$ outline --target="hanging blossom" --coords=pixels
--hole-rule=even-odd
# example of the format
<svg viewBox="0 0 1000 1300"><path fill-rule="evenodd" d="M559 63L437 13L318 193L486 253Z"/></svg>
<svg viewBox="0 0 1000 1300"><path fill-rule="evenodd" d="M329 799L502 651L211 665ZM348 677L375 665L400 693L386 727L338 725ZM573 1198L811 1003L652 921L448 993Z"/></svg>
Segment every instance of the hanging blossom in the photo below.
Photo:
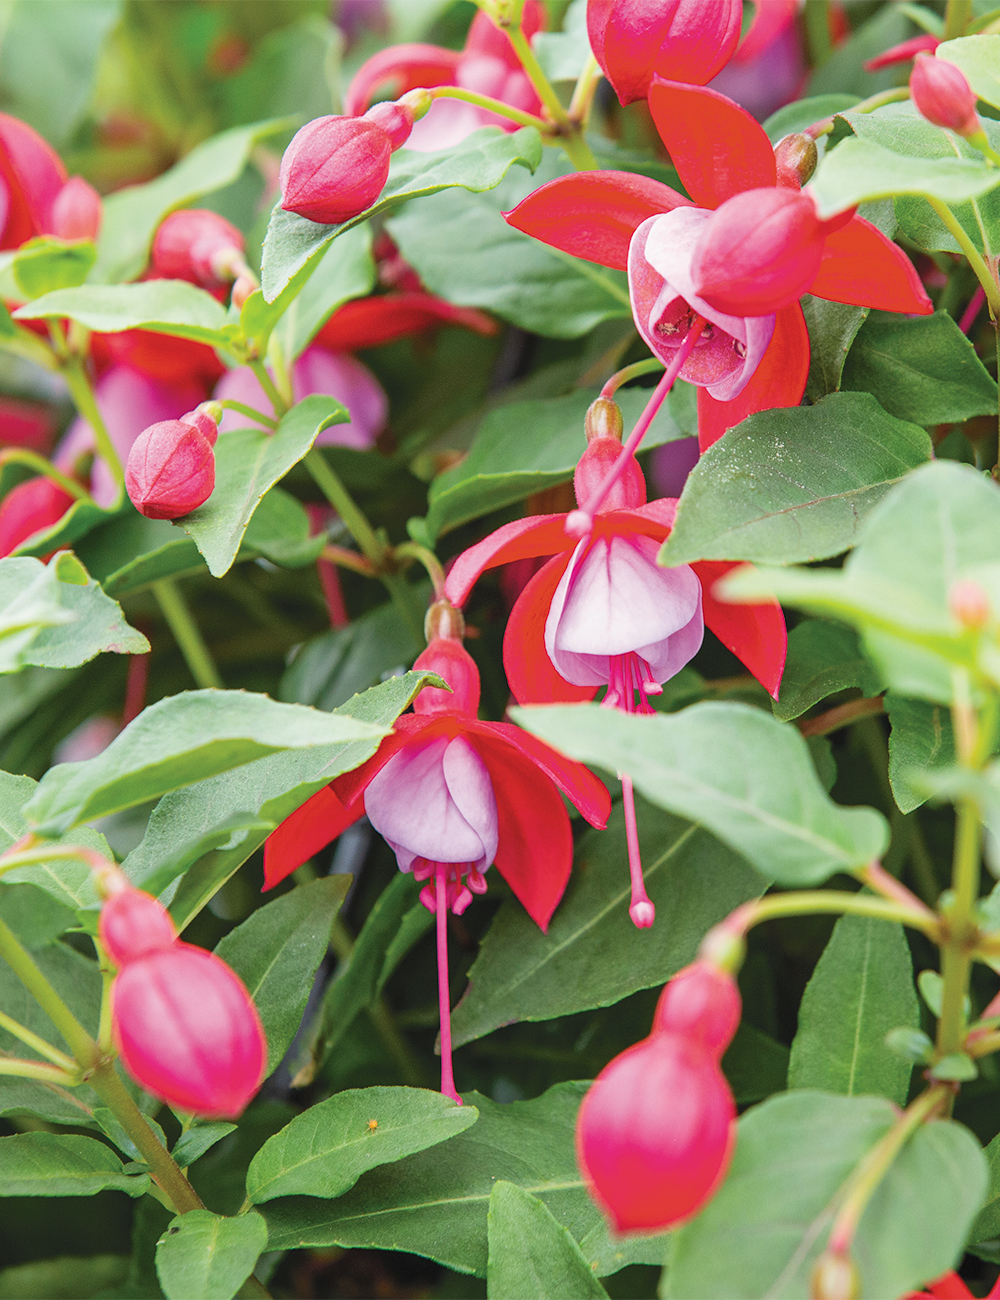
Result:
<svg viewBox="0 0 1000 1300"><path fill-rule="evenodd" d="M448 575L444 592L455 605L462 605L484 570L541 555L553 557L528 581L513 607L504 638L504 666L514 697L522 704L586 701L605 686L604 704L631 713L652 713L649 699L699 651L705 624L776 697L788 646L784 618L776 601L740 606L722 604L711 595L714 583L735 565L723 562L703 562L666 569L655 562L660 545L671 531L676 509L675 499L647 500L644 475L631 457L594 514L590 530L578 541L567 534L567 521L577 512L530 516L505 525L458 557ZM623 467L620 414L614 404L599 398L588 414L588 445L575 472L574 487L580 504L593 500L610 467ZM637 927L651 926L656 913L643 882L631 778L621 774L632 890L630 916Z"/></svg>
<svg viewBox="0 0 1000 1300"><path fill-rule="evenodd" d="M732 101L714 90L653 78L648 109L692 202L667 186L636 174L611 171L576 173L548 182L505 216L514 227L564 251L627 272L637 328L656 355L667 363L687 339L695 342L679 376L698 386L699 440L703 450L753 412L798 405L804 393L810 358L809 336L798 298L805 292L827 299L891 311L926 314L934 310L908 257L873 225L850 212L820 221L809 189L797 194L815 159L813 143L804 137L789 137L774 150L762 127ZM718 224L741 233L742 244L729 250L731 268L746 258L747 275L761 291L749 312L718 283L709 302L698 275L700 252L723 238ZM782 292L769 300L768 289L776 276ZM788 193L784 204L772 194L776 187ZM795 277L788 277L788 261L794 261Z"/></svg>
<svg viewBox="0 0 1000 1300"><path fill-rule="evenodd" d="M460 1104L452 1069L446 931L447 910L459 916L487 885L485 874L492 862L533 919L544 932L566 887L572 863L572 833L562 794L574 804L592 826L604 828L611 809L607 789L587 769L510 724L477 720L480 689L478 669L462 645L462 616L445 600L432 606L427 619L428 648L416 659L415 668L437 673L453 690L425 687L415 699L413 714L401 716L372 759L316 794L272 832L264 851L265 890L274 886L364 814L393 850L400 868L424 883L420 901L436 915L443 1093Z"/></svg>

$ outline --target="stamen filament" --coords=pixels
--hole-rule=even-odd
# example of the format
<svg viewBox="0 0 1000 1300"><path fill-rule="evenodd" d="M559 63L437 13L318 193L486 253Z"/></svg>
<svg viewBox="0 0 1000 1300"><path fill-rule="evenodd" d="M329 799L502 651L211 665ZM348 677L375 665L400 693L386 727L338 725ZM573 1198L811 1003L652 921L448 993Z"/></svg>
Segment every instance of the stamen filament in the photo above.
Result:
<svg viewBox="0 0 1000 1300"><path fill-rule="evenodd" d="M631 778L624 774L620 774L622 789L631 882L631 899L629 914L634 924L639 928L647 928L653 925L655 917L655 906L649 898L645 887L638 840L633 784Z"/></svg>
<svg viewBox="0 0 1000 1300"><path fill-rule="evenodd" d="M439 996L441 1055L441 1092L461 1106L462 1100L455 1088L453 1075L447 942L447 917L448 911L446 881L447 866L435 864L435 907Z"/></svg>

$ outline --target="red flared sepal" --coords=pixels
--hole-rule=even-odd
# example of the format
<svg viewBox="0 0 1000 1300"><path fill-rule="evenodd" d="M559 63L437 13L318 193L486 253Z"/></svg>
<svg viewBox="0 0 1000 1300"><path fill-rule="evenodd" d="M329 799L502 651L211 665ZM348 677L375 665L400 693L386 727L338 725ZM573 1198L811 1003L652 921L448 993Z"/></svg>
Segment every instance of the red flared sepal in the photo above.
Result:
<svg viewBox="0 0 1000 1300"><path fill-rule="evenodd" d="M523 517L501 527L461 554L456 560L448 574L445 586L445 595L455 606L463 606L474 584L485 570L513 561L554 554L564 549L569 541L564 531L565 513Z"/></svg>
<svg viewBox="0 0 1000 1300"><path fill-rule="evenodd" d="M787 653L787 631L783 613L777 601L772 599L758 603L738 605L721 602L712 595L713 586L726 574L740 565L732 562L703 561L691 565L702 583L704 620L706 625L732 653L736 655L772 696L777 698Z"/></svg>
<svg viewBox="0 0 1000 1300"><path fill-rule="evenodd" d="M364 810L360 800L350 807L346 807L328 785L316 793L280 824L267 839L264 849L264 891L274 887L338 836L361 816Z"/></svg>
<svg viewBox="0 0 1000 1300"><path fill-rule="evenodd" d="M889 311L920 314L932 314L933 306L909 257L871 223L856 215L846 225L827 236L820 268L809 287L810 293L821 298Z"/></svg>
<svg viewBox="0 0 1000 1300"><path fill-rule="evenodd" d="M316 336L315 342L333 351L349 351L375 347L434 328L449 325L464 328L485 336L495 334L500 326L493 318L474 308L461 308L425 292L392 293L353 300L340 307L329 319Z"/></svg>
<svg viewBox="0 0 1000 1300"><path fill-rule="evenodd" d="M527 584L515 604L508 621L503 648L504 667L512 693L520 704L547 703L578 703L593 699L597 687L574 686L558 674L547 653L544 642L545 625L556 588L569 562L572 552L568 550L552 558Z"/></svg>
<svg viewBox="0 0 1000 1300"><path fill-rule="evenodd" d="M376 91L386 83L391 83L395 99L412 89L453 83L461 52L422 43L408 43L386 47L364 62L355 74L344 97L344 115L356 116L367 109Z"/></svg>

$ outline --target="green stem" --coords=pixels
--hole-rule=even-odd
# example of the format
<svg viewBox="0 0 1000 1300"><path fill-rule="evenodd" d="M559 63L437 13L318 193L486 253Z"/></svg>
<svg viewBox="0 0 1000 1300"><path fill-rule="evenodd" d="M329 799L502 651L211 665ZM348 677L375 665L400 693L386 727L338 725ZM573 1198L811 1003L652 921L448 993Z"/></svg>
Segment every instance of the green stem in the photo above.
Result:
<svg viewBox="0 0 1000 1300"><path fill-rule="evenodd" d="M198 687L222 689L223 683L199 629L173 579L165 578L152 583L153 593Z"/></svg>
<svg viewBox="0 0 1000 1300"><path fill-rule="evenodd" d="M76 406L93 431L99 455L106 462L119 489L124 486L124 470L116 448L111 439L96 401L88 376L81 360L75 356L68 356L63 363L63 373Z"/></svg>
<svg viewBox="0 0 1000 1300"><path fill-rule="evenodd" d="M978 150L993 164L1000 166L1000 155L992 148L984 131L981 130L971 136L965 137L969 143Z"/></svg>
<svg viewBox="0 0 1000 1300"><path fill-rule="evenodd" d="M576 169L580 171L595 171L600 169L600 164L583 135L581 131L575 131L568 135L559 135L559 142Z"/></svg>
<svg viewBox="0 0 1000 1300"><path fill-rule="evenodd" d="M451 98L470 103L494 113L501 115L524 126L535 127L545 134L549 129L549 123L537 116L523 111L492 97L455 86L440 86L431 88L428 93L435 99L444 98Z"/></svg>
<svg viewBox="0 0 1000 1300"><path fill-rule="evenodd" d="M576 82L567 115L571 121L582 128L588 120L597 87L603 74L596 57L591 53Z"/></svg>
<svg viewBox="0 0 1000 1300"><path fill-rule="evenodd" d="M39 474L49 478L75 499L88 499L88 493L80 484L60 471L45 458L29 450L21 448L6 448L0 454L0 466L7 463L19 463L35 470Z"/></svg>
<svg viewBox="0 0 1000 1300"><path fill-rule="evenodd" d="M944 40L951 40L963 36L972 15L972 0L947 0L944 28Z"/></svg>
<svg viewBox="0 0 1000 1300"><path fill-rule="evenodd" d="M825 63L831 52L831 43L829 27L827 0L805 0L804 18L810 65L815 69Z"/></svg>
<svg viewBox="0 0 1000 1300"><path fill-rule="evenodd" d="M851 914L898 922L922 931L935 941L940 937L940 924L935 914L924 908L919 910L888 899L860 892L854 893L814 890L770 895L737 909L721 925L730 933L746 934L749 929L764 921L783 917L813 914Z"/></svg>
<svg viewBox="0 0 1000 1300"><path fill-rule="evenodd" d="M618 389L631 380L664 368L664 362L657 358L648 358L625 367L614 374L606 381L601 390L600 397L609 399L613 398Z"/></svg>
<svg viewBox="0 0 1000 1300"><path fill-rule="evenodd" d="M896 87L881 91L863 100L850 111L854 112L869 113L885 105L895 102L901 102L910 98L908 85L901 87Z"/></svg>
<svg viewBox="0 0 1000 1300"><path fill-rule="evenodd" d="M303 463L324 495L337 512L368 560L378 569L384 564L388 547L379 538L363 513L357 505L340 479L319 450L314 447L304 456Z"/></svg>
<svg viewBox="0 0 1000 1300"><path fill-rule="evenodd" d="M71 1073L57 1066L18 1058L8 1058L0 1057L0 1075L21 1077L52 1085L63 1087L74 1086L80 1082L79 1073L76 1069Z"/></svg>
<svg viewBox="0 0 1000 1300"><path fill-rule="evenodd" d="M220 402L222 408L232 410L244 416L273 430L277 428L277 421L270 417L243 403L230 399L225 399Z"/></svg>
<svg viewBox="0 0 1000 1300"><path fill-rule="evenodd" d="M445 575L443 567L434 554L427 548L415 542L405 542L393 547L393 554L398 557L410 557L420 562L424 567L433 584L436 599L441 600L444 596Z"/></svg>
<svg viewBox="0 0 1000 1300"><path fill-rule="evenodd" d="M947 909L948 934L942 950L942 1003L937 1034L937 1048L941 1055L948 1055L961 1050L965 1035L965 1001L968 991L972 957L972 945L975 939L974 910L977 902L980 876L980 839L981 831L978 809L971 800L963 800L958 804L952 880L953 898Z"/></svg>
<svg viewBox="0 0 1000 1300"><path fill-rule="evenodd" d="M1000 288L990 272L989 268L967 233L949 208L942 202L933 196L925 194L923 196L943 222L960 246L984 290L994 321L1000 319Z"/></svg>
<svg viewBox="0 0 1000 1300"><path fill-rule="evenodd" d="M253 358L249 364L273 406L275 415L278 420L286 413L290 405L279 391L262 361Z"/></svg>
<svg viewBox="0 0 1000 1300"><path fill-rule="evenodd" d="M572 124L555 91L538 61L523 31L520 21L504 29L517 55L523 70L536 91L552 122L564 130L572 130Z"/></svg>
<svg viewBox="0 0 1000 1300"><path fill-rule="evenodd" d="M205 1208L200 1198L149 1125L127 1090L110 1062L104 1061L89 1077L87 1082L113 1113L150 1168L152 1178L169 1198L177 1213L182 1214L192 1210Z"/></svg>
<svg viewBox="0 0 1000 1300"><path fill-rule="evenodd" d="M30 1047L71 1076L76 1073L76 1063L72 1058L26 1027L5 1013L0 1012L0 1027Z"/></svg>
<svg viewBox="0 0 1000 1300"><path fill-rule="evenodd" d="M97 1045L47 979L33 959L4 921L0 918L0 955L8 964L59 1031L69 1046L78 1064L85 1069L93 1068L98 1059Z"/></svg>

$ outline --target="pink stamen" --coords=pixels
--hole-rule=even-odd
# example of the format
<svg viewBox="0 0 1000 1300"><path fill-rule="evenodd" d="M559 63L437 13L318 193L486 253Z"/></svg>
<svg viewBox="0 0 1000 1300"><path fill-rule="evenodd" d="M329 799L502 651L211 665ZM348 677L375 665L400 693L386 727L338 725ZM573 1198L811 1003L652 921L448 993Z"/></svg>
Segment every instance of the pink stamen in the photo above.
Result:
<svg viewBox="0 0 1000 1300"><path fill-rule="evenodd" d="M447 868L441 864L435 864L435 908L437 947L441 1052L441 1092L460 1105L464 1104L456 1091L453 1077L447 942L447 906L446 881Z"/></svg>
<svg viewBox="0 0 1000 1300"><path fill-rule="evenodd" d="M631 885L631 901L628 913L638 929L651 927L655 919L655 906L649 898L645 887L639 847L634 798L633 782L629 776L620 773L623 796Z"/></svg>
<svg viewBox="0 0 1000 1300"><path fill-rule="evenodd" d="M595 517L608 494L621 477L630 460L636 453L643 438L707 324L705 318L695 315L690 327L673 360L664 373L617 459L589 500L580 508L569 513L566 518L564 528L568 536L580 540L591 532Z"/></svg>
<svg viewBox="0 0 1000 1300"><path fill-rule="evenodd" d="M959 321L959 328L963 334L967 334L974 324L986 299L984 286L978 285L965 311Z"/></svg>

